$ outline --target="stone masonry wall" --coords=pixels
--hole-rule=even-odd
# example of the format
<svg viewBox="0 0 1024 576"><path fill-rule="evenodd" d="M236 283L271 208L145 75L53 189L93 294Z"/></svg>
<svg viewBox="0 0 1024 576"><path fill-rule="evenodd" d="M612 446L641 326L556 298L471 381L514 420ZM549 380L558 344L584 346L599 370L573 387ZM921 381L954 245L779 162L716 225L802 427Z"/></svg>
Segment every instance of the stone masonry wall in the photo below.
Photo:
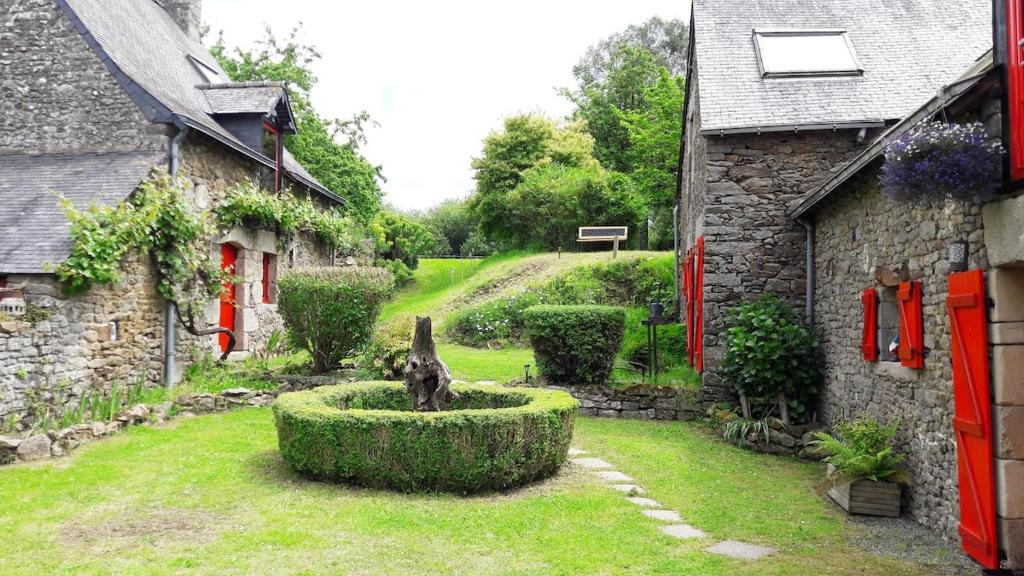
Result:
<svg viewBox="0 0 1024 576"><path fill-rule="evenodd" d="M954 433L952 429L953 401L949 322L945 306L948 273L947 248L949 241L967 239L970 245L970 268L987 268L980 205L953 203L932 207L888 201L878 189L877 170L866 170L863 176L846 184L839 195L816 214L816 267L815 320L821 332L826 378L821 407L824 421L830 424L865 414L884 419L901 418L898 450L906 456L905 464L913 477L905 508L915 520L951 538L957 538L958 492ZM893 271L908 264L911 277L922 281L924 346L929 350L923 371L905 368L897 362L885 361L888 342L879 342L881 362L865 362L860 349L862 322L860 298L865 288L883 288L875 280L875 268L882 265Z"/></svg>
<svg viewBox="0 0 1024 576"><path fill-rule="evenodd" d="M694 55L694 60L692 64L693 68L690 81L688 107L684 127L685 151L681 170L682 176L682 186L680 202L680 241L684 255L687 249L695 245L697 239L703 232L703 223L705 196L707 185L707 139L700 134L701 119L700 110L699 85L697 75L697 62ZM685 311L680 307L681 320L685 322Z"/></svg>
<svg viewBox="0 0 1024 576"><path fill-rule="evenodd" d="M7 0L0 12L0 110L8 125L23 128L0 131L0 153L14 151L21 153L84 150L114 150L159 149L166 147L166 126L148 123L140 110L122 89L54 0Z"/></svg>
<svg viewBox="0 0 1024 576"><path fill-rule="evenodd" d="M707 180L701 214L687 214L687 222L695 219L699 225L687 238L690 243L698 234L705 237L704 280L704 403L734 399L733 389L720 376L718 368L724 353L721 336L726 327L728 310L742 300L768 292L775 293L796 306L803 306L805 290L805 232L802 226L786 215L786 209L796 198L818 186L856 155L876 134L869 131L861 144L856 141L857 130L833 131L706 136Z"/></svg>

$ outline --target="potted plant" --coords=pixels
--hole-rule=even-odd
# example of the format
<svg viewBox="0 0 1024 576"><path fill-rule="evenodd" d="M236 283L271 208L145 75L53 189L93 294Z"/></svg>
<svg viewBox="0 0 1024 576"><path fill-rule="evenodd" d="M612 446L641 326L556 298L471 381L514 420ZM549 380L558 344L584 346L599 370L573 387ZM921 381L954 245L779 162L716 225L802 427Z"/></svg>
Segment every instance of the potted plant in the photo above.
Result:
<svg viewBox="0 0 1024 576"><path fill-rule="evenodd" d="M980 201L991 197L998 189L1004 150L1001 144L988 138L981 123L960 124L926 120L888 144L884 152L884 162L880 177L880 189L890 199L900 201L942 202L949 200L967 200Z"/></svg>
<svg viewBox="0 0 1024 576"><path fill-rule="evenodd" d="M873 418L866 417L835 425L834 434L819 432L814 434L816 446L826 454L832 485L828 492L829 496L847 512L853 514L898 517L900 513L900 483L906 483L905 473L896 467L904 458L894 451L894 441L900 420L894 419L884 424Z"/></svg>

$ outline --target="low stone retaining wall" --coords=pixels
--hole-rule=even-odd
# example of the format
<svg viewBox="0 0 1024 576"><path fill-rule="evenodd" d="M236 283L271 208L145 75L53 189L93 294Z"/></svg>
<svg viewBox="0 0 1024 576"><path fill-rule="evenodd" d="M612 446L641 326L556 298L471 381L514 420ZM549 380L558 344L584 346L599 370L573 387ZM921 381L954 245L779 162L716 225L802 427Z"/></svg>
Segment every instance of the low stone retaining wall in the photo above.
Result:
<svg viewBox="0 0 1024 576"><path fill-rule="evenodd" d="M811 444L814 432L826 430L825 426L820 423L812 423L804 425L792 425L788 426L772 425L769 431L768 442L766 442L763 435L748 434L746 448L759 452L778 455L795 456L802 459L815 460L822 460L824 455L819 453Z"/></svg>
<svg viewBox="0 0 1024 576"><path fill-rule="evenodd" d="M616 388L605 386L573 386L569 387L551 386L544 386L544 388L561 390L569 393L580 402L580 415L587 416L649 420L678 420L691 421L703 417L697 398L698 391L689 389L643 385L637 385L626 388Z"/></svg>

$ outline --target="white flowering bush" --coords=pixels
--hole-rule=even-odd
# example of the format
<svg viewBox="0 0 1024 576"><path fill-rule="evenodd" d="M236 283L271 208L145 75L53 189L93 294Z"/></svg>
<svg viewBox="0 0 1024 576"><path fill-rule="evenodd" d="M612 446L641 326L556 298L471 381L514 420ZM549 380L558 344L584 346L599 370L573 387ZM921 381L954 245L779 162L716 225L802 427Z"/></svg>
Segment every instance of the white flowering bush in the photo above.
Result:
<svg viewBox="0 0 1024 576"><path fill-rule="evenodd" d="M519 293L505 296L492 301L466 309L451 318L446 326L447 333L456 342L469 346L482 347L494 342L505 344L517 344L523 342L523 312L528 308L541 302L541 297L531 289Z"/></svg>

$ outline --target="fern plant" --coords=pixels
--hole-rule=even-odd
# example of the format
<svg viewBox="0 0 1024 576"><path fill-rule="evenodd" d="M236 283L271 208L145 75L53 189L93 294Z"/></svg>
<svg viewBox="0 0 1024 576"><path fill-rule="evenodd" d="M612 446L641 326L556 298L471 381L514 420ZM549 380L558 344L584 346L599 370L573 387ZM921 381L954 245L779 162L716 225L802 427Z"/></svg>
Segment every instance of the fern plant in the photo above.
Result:
<svg viewBox="0 0 1024 576"><path fill-rule="evenodd" d="M835 426L836 435L820 432L814 434L816 447L828 454L826 461L834 466L841 476L852 479L866 479L876 481L888 480L903 481L902 475L896 466L903 460L903 456L895 452L894 441L900 423L899 419L893 419L884 424L873 418L862 417L858 419L842 423Z"/></svg>
<svg viewBox="0 0 1024 576"><path fill-rule="evenodd" d="M766 444L770 443L770 430L774 427L783 427L785 426L781 420L770 415L759 419L747 418L740 417L729 420L725 423L723 431L723 438L728 442L736 444L741 447L745 447L748 443L748 439L751 434L756 438L763 438Z"/></svg>

